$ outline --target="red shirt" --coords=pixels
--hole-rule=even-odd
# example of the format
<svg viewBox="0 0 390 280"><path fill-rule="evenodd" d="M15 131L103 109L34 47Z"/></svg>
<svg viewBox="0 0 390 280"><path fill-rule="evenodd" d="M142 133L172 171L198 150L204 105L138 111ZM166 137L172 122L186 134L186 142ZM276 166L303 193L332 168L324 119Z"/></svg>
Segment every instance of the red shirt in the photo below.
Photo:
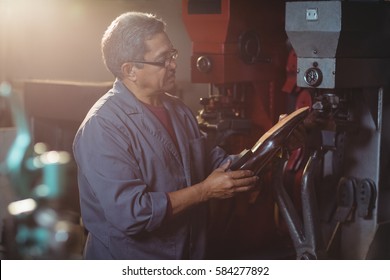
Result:
<svg viewBox="0 0 390 280"><path fill-rule="evenodd" d="M164 106L155 106L148 104L144 103L147 108L157 117L166 129L170 135L178 150L180 150L179 149L175 132L174 131L171 120L167 111Z"/></svg>

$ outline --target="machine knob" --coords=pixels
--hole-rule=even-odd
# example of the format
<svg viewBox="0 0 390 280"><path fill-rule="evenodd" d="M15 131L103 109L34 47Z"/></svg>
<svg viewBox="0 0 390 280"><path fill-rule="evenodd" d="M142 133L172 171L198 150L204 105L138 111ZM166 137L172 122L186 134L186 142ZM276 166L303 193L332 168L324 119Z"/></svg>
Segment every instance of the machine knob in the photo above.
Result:
<svg viewBox="0 0 390 280"><path fill-rule="evenodd" d="M206 56L201 56L197 59L196 66L197 68L200 72L205 73L210 72L212 67L212 63L210 58Z"/></svg>
<svg viewBox="0 0 390 280"><path fill-rule="evenodd" d="M260 56L261 52L260 43L260 38L258 34L256 32L252 31L247 31L240 35L239 40L239 44L240 56L243 61L247 64L253 64L261 61Z"/></svg>
<svg viewBox="0 0 390 280"><path fill-rule="evenodd" d="M323 78L322 72L319 68L311 67L313 68L309 68L304 74L304 80L308 85L312 87L316 87L320 85L322 81L322 76Z"/></svg>

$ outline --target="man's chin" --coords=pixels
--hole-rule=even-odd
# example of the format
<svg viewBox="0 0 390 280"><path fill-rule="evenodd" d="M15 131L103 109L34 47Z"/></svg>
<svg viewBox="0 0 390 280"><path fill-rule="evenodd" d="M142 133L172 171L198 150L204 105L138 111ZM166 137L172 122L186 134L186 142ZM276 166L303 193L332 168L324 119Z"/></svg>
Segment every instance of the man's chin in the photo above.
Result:
<svg viewBox="0 0 390 280"><path fill-rule="evenodd" d="M176 94L177 88L176 84L174 81L170 83L166 83L168 84L164 87L165 92L167 92L174 95Z"/></svg>

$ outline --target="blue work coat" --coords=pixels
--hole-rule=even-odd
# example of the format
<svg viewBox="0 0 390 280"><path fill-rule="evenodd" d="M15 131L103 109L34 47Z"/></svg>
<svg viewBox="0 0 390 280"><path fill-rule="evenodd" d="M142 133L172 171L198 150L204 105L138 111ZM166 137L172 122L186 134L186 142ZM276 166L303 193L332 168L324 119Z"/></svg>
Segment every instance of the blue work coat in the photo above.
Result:
<svg viewBox="0 0 390 280"><path fill-rule="evenodd" d="M201 204L172 219L164 220L168 207L167 192L172 192L198 183L227 158L226 153L218 147L207 150L205 135L200 132L196 119L190 109L178 98L167 94L162 94L162 102L169 114L177 139L177 147L168 132L161 123L124 85L121 81L116 80L112 89L99 99L91 109L77 132L74 142L74 154L78 169L78 182L82 220L84 225L89 233L83 256L88 259L180 259L185 258L200 259L205 256L207 205ZM183 254L189 249L189 256Z"/></svg>

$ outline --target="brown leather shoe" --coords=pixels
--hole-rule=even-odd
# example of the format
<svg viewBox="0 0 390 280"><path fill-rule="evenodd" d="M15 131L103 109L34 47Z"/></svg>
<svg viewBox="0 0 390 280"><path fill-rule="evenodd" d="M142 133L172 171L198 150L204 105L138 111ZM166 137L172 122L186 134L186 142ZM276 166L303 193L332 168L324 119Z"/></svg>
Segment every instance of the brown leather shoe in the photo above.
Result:
<svg viewBox="0 0 390 280"><path fill-rule="evenodd" d="M252 170L255 174L259 174L269 163L274 156L284 147L287 145L287 141L290 135L293 131L306 117L309 113L309 107L304 107L297 110L283 118L264 134L250 150L244 150L240 153L240 157L232 163L230 170Z"/></svg>

